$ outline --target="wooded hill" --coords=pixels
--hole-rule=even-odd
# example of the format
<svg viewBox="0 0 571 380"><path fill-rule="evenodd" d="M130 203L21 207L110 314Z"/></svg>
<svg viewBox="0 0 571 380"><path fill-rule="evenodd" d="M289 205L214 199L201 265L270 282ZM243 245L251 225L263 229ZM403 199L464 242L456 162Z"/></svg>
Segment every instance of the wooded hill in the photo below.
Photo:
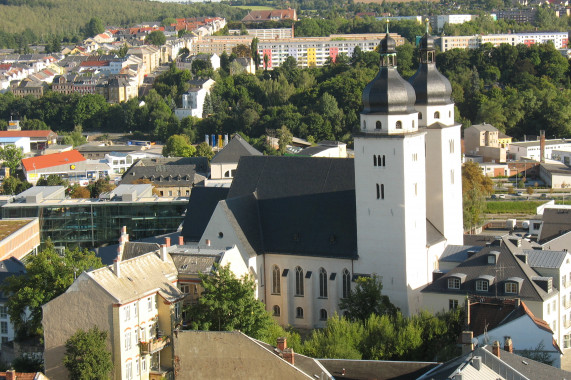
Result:
<svg viewBox="0 0 571 380"><path fill-rule="evenodd" d="M229 19L240 19L247 14L246 10L235 8L218 3L201 3L185 4L163 3L156 1L120 0L0 0L0 14L2 18L0 25L0 31L11 34L20 33L28 29L38 36L56 35L65 36L80 35L83 27L93 18L101 19L104 25L126 26L145 21L159 21L168 17L220 16Z"/></svg>

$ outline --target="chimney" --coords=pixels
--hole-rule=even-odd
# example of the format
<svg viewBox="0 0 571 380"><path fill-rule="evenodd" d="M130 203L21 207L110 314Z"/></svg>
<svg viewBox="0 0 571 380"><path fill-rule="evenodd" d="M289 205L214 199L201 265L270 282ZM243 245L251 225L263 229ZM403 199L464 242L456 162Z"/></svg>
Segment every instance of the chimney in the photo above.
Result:
<svg viewBox="0 0 571 380"><path fill-rule="evenodd" d="M162 261L167 261L167 257L168 255L167 250L167 246L166 244L162 244L160 248L160 257Z"/></svg>
<svg viewBox="0 0 571 380"><path fill-rule="evenodd" d="M540 130L540 161L541 163L545 163L545 130Z"/></svg>
<svg viewBox="0 0 571 380"><path fill-rule="evenodd" d="M500 358L500 353L501 349L500 342L498 341L494 341L492 349L492 353L499 358Z"/></svg>
<svg viewBox="0 0 571 380"><path fill-rule="evenodd" d="M480 371L481 367L482 358L479 356L474 356L472 360L472 365L476 370Z"/></svg>
<svg viewBox="0 0 571 380"><path fill-rule="evenodd" d="M170 247L171 245L171 241L170 237L165 237L165 243L166 247Z"/></svg>
<svg viewBox="0 0 571 380"><path fill-rule="evenodd" d="M114 265L114 271L117 277L120 277L120 264L121 260L119 256L114 260L114 262L113 267Z"/></svg>
<svg viewBox="0 0 571 380"><path fill-rule="evenodd" d="M283 356L284 360L285 360L291 364L294 365L294 352L292 348L286 348L283 353Z"/></svg>
<svg viewBox="0 0 571 380"><path fill-rule="evenodd" d="M432 274L433 274L433 276L432 281L434 282L441 278L444 274L442 271L438 270L434 270Z"/></svg>
<svg viewBox="0 0 571 380"><path fill-rule="evenodd" d="M513 345L512 341L510 337L507 337L505 340L504 346L504 350L508 352L513 353Z"/></svg>
<svg viewBox="0 0 571 380"><path fill-rule="evenodd" d="M287 347L287 344L286 337L278 337L277 340L277 348L281 351L283 352Z"/></svg>
<svg viewBox="0 0 571 380"><path fill-rule="evenodd" d="M178 245L180 246L184 245L184 238L181 234L178 238Z"/></svg>
<svg viewBox="0 0 571 380"><path fill-rule="evenodd" d="M6 380L16 380L16 374L15 370L11 369L12 370L7 370L5 376Z"/></svg>
<svg viewBox="0 0 571 380"><path fill-rule="evenodd" d="M206 241L206 246L209 247L210 247L211 243L212 242L208 239L206 239L205 243Z"/></svg>
<svg viewBox="0 0 571 380"><path fill-rule="evenodd" d="M472 343L473 337L473 332L471 331L463 331L461 334L462 354L463 355L467 354L473 351L474 350L473 341Z"/></svg>

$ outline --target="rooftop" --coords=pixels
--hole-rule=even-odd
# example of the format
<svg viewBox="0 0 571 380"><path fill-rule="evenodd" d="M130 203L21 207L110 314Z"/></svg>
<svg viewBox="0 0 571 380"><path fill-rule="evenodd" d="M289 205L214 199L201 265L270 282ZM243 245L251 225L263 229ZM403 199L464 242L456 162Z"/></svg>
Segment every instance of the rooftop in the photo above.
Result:
<svg viewBox="0 0 571 380"><path fill-rule="evenodd" d="M27 172L35 170L47 168L61 165L70 164L86 160L84 156L76 150L69 151L34 157L22 159L22 164Z"/></svg>

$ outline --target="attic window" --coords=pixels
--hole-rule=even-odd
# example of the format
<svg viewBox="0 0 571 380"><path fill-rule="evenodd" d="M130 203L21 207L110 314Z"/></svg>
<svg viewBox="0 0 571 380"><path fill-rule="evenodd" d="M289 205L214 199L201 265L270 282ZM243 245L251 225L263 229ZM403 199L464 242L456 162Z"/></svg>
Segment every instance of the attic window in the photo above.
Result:
<svg viewBox="0 0 571 380"><path fill-rule="evenodd" d="M517 294L518 292L518 284L514 282L506 282L505 285L505 293L508 294Z"/></svg>
<svg viewBox="0 0 571 380"><path fill-rule="evenodd" d="M188 264L183 264L180 269L182 270L186 270L188 268Z"/></svg>
<svg viewBox="0 0 571 380"><path fill-rule="evenodd" d="M454 277L450 277L449 279L448 277L448 288L451 289L460 289L460 286L461 282L459 278Z"/></svg>
<svg viewBox="0 0 571 380"><path fill-rule="evenodd" d="M219 232L218 236L219 238L223 238L224 236L223 232Z"/></svg>
<svg viewBox="0 0 571 380"><path fill-rule="evenodd" d="M487 292L489 289L489 282L486 280L477 280L476 283L476 291Z"/></svg>

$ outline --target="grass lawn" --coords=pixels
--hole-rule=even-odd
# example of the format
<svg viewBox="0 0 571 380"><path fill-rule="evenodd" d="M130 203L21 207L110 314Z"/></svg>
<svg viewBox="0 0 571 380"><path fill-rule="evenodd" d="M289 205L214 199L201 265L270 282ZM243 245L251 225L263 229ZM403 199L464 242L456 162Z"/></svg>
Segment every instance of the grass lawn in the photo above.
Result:
<svg viewBox="0 0 571 380"><path fill-rule="evenodd" d="M256 6L244 5L240 5L238 6L232 6L234 7L242 9L247 9L255 11L268 10L272 10L276 8L269 6Z"/></svg>
<svg viewBox="0 0 571 380"><path fill-rule="evenodd" d="M487 201L486 204L485 213L495 214L510 213L516 213L535 214L537 207L546 202L542 201Z"/></svg>

